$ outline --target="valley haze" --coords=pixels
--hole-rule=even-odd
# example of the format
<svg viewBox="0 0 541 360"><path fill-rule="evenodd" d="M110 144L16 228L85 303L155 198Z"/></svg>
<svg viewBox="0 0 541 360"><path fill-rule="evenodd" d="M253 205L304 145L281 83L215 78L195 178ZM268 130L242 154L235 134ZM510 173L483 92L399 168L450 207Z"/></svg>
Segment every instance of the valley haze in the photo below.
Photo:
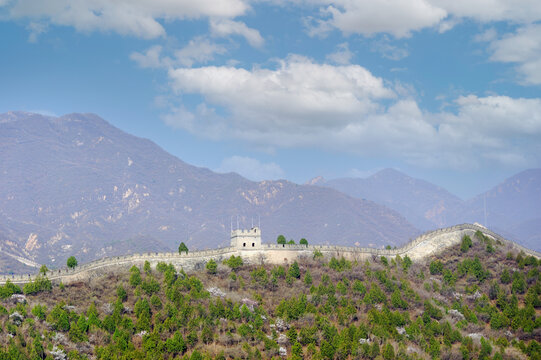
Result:
<svg viewBox="0 0 541 360"><path fill-rule="evenodd" d="M164 151L153 142L126 134L94 114L72 114L56 117L24 112L0 113L0 174L0 245L3 251L0 259L3 272L31 272L15 256L51 266L62 266L68 256L75 255L82 263L106 256L152 251L173 251L182 240L193 250L227 246L230 226L240 215L240 226L247 228L255 221L261 221L264 242L274 243L278 233L297 241L302 237L309 239L310 243L367 247L399 246L424 231L467 222L484 222L484 209L479 203L486 198L488 206L487 219L494 222L492 229L528 247L539 250L539 222L536 218L540 201L541 170L525 171L471 200L463 201L441 188L388 168L365 179L314 180L311 184L299 185L285 180L252 182L234 173L222 174L190 165Z"/></svg>

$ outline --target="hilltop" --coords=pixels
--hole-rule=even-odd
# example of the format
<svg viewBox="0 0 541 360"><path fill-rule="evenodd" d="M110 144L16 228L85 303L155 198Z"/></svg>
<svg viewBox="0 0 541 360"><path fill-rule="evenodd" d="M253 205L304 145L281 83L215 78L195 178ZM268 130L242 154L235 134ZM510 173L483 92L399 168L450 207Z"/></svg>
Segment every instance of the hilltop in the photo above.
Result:
<svg viewBox="0 0 541 360"><path fill-rule="evenodd" d="M344 359L348 358L389 359L441 358L446 359L512 359L541 358L541 262L479 233L471 237L464 237L460 243L423 262L412 262L409 257L374 257L370 260L357 262L339 258L321 257L318 253L287 265L245 265L241 258L231 258L223 263L208 263L205 269L187 273L161 262L154 269L149 264L67 285L53 285L45 278L22 289L27 295L10 295L19 290L14 285L1 287L0 327L0 355L11 359L50 355L59 358L68 353L71 360L92 357L99 359L130 358L188 359L265 358L284 356L294 359Z"/></svg>

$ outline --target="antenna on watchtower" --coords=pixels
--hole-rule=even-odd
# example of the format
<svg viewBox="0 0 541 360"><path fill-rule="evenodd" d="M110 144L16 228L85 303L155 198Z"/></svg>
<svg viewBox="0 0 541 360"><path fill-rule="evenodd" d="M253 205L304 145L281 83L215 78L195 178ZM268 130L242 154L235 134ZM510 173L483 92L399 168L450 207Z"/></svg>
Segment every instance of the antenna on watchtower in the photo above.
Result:
<svg viewBox="0 0 541 360"><path fill-rule="evenodd" d="M233 230L232 225L233 227L232 217L231 215L230 222L230 229L231 233Z"/></svg>
<svg viewBox="0 0 541 360"><path fill-rule="evenodd" d="M260 216L258 213L258 227L261 231L260 220Z"/></svg>
<svg viewBox="0 0 541 360"><path fill-rule="evenodd" d="M251 227L253 230L254 226L253 217L252 215L251 222Z"/></svg>
<svg viewBox="0 0 541 360"><path fill-rule="evenodd" d="M239 228L239 219L237 214L237 231Z"/></svg>

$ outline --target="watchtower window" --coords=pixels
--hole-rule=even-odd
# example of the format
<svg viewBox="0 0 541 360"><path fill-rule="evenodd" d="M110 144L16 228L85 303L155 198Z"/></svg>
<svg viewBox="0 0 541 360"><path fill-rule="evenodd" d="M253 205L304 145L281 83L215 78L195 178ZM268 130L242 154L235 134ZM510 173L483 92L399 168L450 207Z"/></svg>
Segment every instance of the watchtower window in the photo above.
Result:
<svg viewBox="0 0 541 360"><path fill-rule="evenodd" d="M246 247L246 243L243 243L243 247Z"/></svg>
<svg viewBox="0 0 541 360"><path fill-rule="evenodd" d="M283 247L285 247L284 243L283 245L282 243Z"/></svg>
<svg viewBox="0 0 541 360"><path fill-rule="evenodd" d="M255 247L255 243L252 243L252 247Z"/></svg>

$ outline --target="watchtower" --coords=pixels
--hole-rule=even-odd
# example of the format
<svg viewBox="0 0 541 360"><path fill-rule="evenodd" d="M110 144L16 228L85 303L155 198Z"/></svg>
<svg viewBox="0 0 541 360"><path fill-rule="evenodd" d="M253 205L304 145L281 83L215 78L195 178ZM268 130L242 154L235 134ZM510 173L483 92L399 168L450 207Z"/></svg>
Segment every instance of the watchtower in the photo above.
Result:
<svg viewBox="0 0 541 360"><path fill-rule="evenodd" d="M231 246L240 249L256 249L261 247L261 230L257 227L253 227L249 230L239 229L231 231Z"/></svg>

